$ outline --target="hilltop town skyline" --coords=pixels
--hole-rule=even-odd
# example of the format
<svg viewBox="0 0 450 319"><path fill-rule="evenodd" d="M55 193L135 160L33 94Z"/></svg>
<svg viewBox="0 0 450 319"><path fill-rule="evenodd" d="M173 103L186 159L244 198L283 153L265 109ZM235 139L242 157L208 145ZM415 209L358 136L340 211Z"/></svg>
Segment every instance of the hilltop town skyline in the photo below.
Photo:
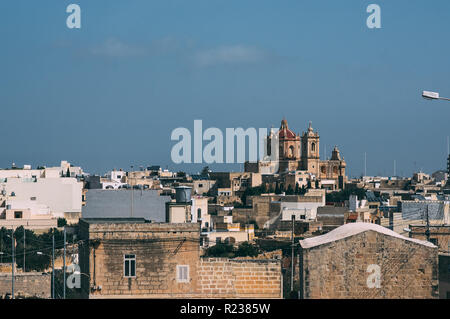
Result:
<svg viewBox="0 0 450 319"><path fill-rule="evenodd" d="M168 169L175 172L182 171L191 174L197 174L206 166L213 170L220 171L229 171L231 172L244 170L244 163L240 163L230 164L225 162L221 163L206 163L203 158L201 163L187 163L175 164L170 158L165 162L159 162L145 159L137 160L125 160L115 161L113 158L113 166L105 166L91 161L91 165L80 165L80 163L86 163L86 159L82 158L76 162L71 159L63 158L54 158L44 162L40 162L34 159L26 160L19 162L12 160L8 162L5 158L0 164L4 163L1 167L6 169L14 166L20 168L26 165L32 165L33 168L41 166L57 164L62 160L68 160L84 167L86 172L95 175L103 175L112 169L128 171L132 167L135 169L144 169L150 166L158 165L163 169ZM436 169L427 169L419 162L412 159L414 163L403 163L396 159L391 160L391 167L373 166L373 158L377 161L380 155L362 151L359 160L346 158L346 162L354 164L354 167L347 165L347 174L349 178L357 178L363 176L388 176L409 177L418 172L432 173L446 170L446 161L449 154L446 152L441 161L441 166ZM327 160L331 158L333 148L339 145L339 148L344 156L347 154L341 150L347 149L345 143L336 143L331 145L327 145L321 142L318 155L321 160ZM308 131L308 126L303 129L298 129L290 126L294 134L300 135ZM323 136L318 128L314 127L314 129L319 135L321 141L327 140L327 136ZM248 152L249 144L248 138L246 141L246 156L245 160L248 161ZM267 130L269 133L274 127L279 130L283 128L272 125ZM171 148L177 142L169 140L168 144ZM448 136L445 143L448 151ZM190 125L186 125L186 129L190 129ZM203 146L209 142L203 141ZM308 125L313 125L310 120ZM406 170L405 166L410 168Z"/></svg>

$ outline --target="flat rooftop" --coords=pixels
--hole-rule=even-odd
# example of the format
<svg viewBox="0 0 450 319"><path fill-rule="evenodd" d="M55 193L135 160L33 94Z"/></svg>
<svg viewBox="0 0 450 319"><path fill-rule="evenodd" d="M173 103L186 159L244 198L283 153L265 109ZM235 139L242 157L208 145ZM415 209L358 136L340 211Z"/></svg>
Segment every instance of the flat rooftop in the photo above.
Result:
<svg viewBox="0 0 450 319"><path fill-rule="evenodd" d="M133 223L137 224L150 223L151 221L144 218L133 218L129 217L131 218L82 218L81 220L89 224L119 224L121 223L126 224Z"/></svg>

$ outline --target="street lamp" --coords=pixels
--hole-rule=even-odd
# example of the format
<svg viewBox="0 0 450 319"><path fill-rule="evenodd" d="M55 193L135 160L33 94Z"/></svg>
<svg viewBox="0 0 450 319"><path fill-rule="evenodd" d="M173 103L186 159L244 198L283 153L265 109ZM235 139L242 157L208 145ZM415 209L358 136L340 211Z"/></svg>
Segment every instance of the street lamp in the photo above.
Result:
<svg viewBox="0 0 450 319"><path fill-rule="evenodd" d="M52 258L52 298L55 299L55 277L54 260L54 245L53 248L52 256L49 255L39 251L35 253L38 255L44 255L49 257ZM54 236L53 239L54 241Z"/></svg>
<svg viewBox="0 0 450 319"><path fill-rule="evenodd" d="M133 165L131 165L130 178L131 194L131 217L133 217L133 206L134 202L133 193L133 186L131 182L131 174L133 170Z"/></svg>
<svg viewBox="0 0 450 319"><path fill-rule="evenodd" d="M48 254L47 254L39 251L35 253L38 255L42 255L45 256L52 258L52 255Z"/></svg>
<svg viewBox="0 0 450 319"><path fill-rule="evenodd" d="M450 101L450 99L449 98L441 97L440 96L438 92L427 91L423 91L422 93L422 97L426 99L433 100L445 100Z"/></svg>

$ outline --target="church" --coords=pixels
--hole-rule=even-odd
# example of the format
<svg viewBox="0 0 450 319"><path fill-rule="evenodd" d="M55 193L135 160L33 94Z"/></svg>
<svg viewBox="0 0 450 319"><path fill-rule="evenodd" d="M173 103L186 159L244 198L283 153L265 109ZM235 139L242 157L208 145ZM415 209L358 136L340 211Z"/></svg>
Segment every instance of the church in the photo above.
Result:
<svg viewBox="0 0 450 319"><path fill-rule="evenodd" d="M285 174L291 172L301 171L310 175L312 180L322 181L322 184L333 181L335 186L333 189L342 189L347 179L345 172L346 166L344 159L341 155L339 149L335 145L330 159L321 160L319 151L320 149L320 138L318 132L313 129L310 121L306 132L300 135L293 132L288 126L287 120L283 119L279 130L275 132L271 132L267 137L267 156L273 155L271 151L272 139L277 138L279 147L278 160L264 160L256 162L245 162L245 171L264 174Z"/></svg>

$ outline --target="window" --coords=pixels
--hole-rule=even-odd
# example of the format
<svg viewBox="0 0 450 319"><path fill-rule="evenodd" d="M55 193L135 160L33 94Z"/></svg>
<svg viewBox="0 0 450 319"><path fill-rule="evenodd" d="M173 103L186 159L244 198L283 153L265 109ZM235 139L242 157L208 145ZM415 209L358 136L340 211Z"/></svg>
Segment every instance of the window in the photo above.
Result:
<svg viewBox="0 0 450 319"><path fill-rule="evenodd" d="M189 266L187 265L177 265L177 282L184 283L190 282L189 281Z"/></svg>
<svg viewBox="0 0 450 319"><path fill-rule="evenodd" d="M124 256L124 277L135 277L136 275L136 255L126 254Z"/></svg>
<svg viewBox="0 0 450 319"><path fill-rule="evenodd" d="M197 213L197 218L200 219L202 218L202 213L201 208L198 208Z"/></svg>
<svg viewBox="0 0 450 319"><path fill-rule="evenodd" d="M36 199L36 197L31 197L30 199L31 201L35 201Z"/></svg>
<svg viewBox="0 0 450 319"><path fill-rule="evenodd" d="M436 238L430 238L430 242L433 244L437 246L438 244L438 239Z"/></svg>
<svg viewBox="0 0 450 319"><path fill-rule="evenodd" d="M22 211L15 211L14 214L14 218L19 219L21 219L23 215Z"/></svg>
<svg viewBox="0 0 450 319"><path fill-rule="evenodd" d="M292 146L290 146L289 149L288 157L292 158L293 156L294 158L294 147Z"/></svg>

